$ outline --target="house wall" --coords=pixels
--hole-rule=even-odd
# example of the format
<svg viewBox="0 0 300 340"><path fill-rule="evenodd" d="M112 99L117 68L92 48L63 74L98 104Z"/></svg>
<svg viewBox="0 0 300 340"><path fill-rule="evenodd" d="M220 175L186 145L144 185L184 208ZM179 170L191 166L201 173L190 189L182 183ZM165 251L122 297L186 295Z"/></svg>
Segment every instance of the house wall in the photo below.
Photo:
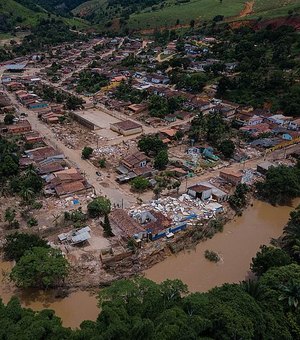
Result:
<svg viewBox="0 0 300 340"><path fill-rule="evenodd" d="M140 133L143 131L142 128L143 127L137 127L139 128L128 130L118 129L116 129L120 131L118 132L125 136L127 136Z"/></svg>

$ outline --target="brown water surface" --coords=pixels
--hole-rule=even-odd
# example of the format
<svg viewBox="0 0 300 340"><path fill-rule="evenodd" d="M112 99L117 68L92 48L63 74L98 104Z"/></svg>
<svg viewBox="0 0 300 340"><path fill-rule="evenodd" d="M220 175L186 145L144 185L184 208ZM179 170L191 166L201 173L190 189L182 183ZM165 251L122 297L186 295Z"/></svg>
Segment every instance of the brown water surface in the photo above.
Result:
<svg viewBox="0 0 300 340"><path fill-rule="evenodd" d="M166 279L180 279L188 285L190 291L206 291L215 286L228 282L238 282L244 279L249 273L249 265L259 248L260 244L268 244L272 238L279 237L293 207L274 207L259 201L254 201L253 206L247 209L242 216L227 224L223 232L216 235L208 241L198 244L194 250L179 253L177 256L172 256L154 266L145 272L146 277L156 282L160 282ZM40 292L35 290L27 291L23 293L1 280L2 270L9 271L13 265L8 262L0 262L0 295L6 304L13 294L19 297L23 306L38 310L46 308L53 309L58 316L62 318L64 326L78 327L83 320L95 320L99 312L95 295L87 291L77 291L62 299L56 299L54 291ZM203 257L206 249L218 252L223 260L216 264L210 262Z"/></svg>
<svg viewBox="0 0 300 340"><path fill-rule="evenodd" d="M215 286L220 285L226 282L230 283L242 281L249 273L249 266L252 259L262 244L269 244L271 239L279 237L282 233L283 227L287 221L292 207L274 207L266 203L258 201L254 201L253 206L248 208L243 214L242 217L238 217L225 226L223 233L218 233L211 239L198 244L194 250L184 252L168 258L164 261L157 264L145 272L146 277L157 282L160 282L166 279L180 279L188 285L190 291L206 291ZM216 264L209 261L203 256L206 249L215 251L220 254L222 260Z"/></svg>
<svg viewBox="0 0 300 340"><path fill-rule="evenodd" d="M3 271L8 272L12 266L12 262L0 262L0 296L6 304L12 296L15 295L20 299L23 307L33 308L33 310L52 309L57 313L55 314L62 319L64 327L78 327L83 320L96 320L99 313L99 309L97 305L96 295L88 291L77 291L64 298L59 298L55 297L56 293L55 291L51 290L45 292L36 290L31 290L21 291L16 289L5 281L3 281Z"/></svg>

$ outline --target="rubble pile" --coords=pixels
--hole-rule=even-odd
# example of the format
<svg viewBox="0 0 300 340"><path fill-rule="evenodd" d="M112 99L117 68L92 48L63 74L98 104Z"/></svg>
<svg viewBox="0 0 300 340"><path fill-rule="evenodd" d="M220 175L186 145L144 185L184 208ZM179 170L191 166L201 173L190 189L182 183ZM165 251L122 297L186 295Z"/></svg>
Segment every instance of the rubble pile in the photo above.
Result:
<svg viewBox="0 0 300 340"><path fill-rule="evenodd" d="M57 139L64 143L65 146L71 149L76 149L81 147L85 144L95 144L97 140L96 134L92 132L88 132L80 127L76 122L72 122L65 125L60 125L56 124L55 126L51 126L51 129Z"/></svg>
<svg viewBox="0 0 300 340"><path fill-rule="evenodd" d="M136 142L134 141L129 141L127 142L112 146L104 146L96 148L94 151L95 158L102 157L109 159L109 161L113 163L118 164L120 160L121 159L125 157L132 152L132 151L136 146Z"/></svg>
<svg viewBox="0 0 300 340"><path fill-rule="evenodd" d="M197 218L199 219L203 218L208 219L214 217L215 215L214 211L209 208L207 204L203 202L199 199L194 199L186 194L182 194L178 199L171 197L161 198L157 200L153 200L138 207L134 207L129 210L129 215L136 219L143 211L148 210L155 210L160 212L166 216L172 219L173 223L177 223L189 219Z"/></svg>

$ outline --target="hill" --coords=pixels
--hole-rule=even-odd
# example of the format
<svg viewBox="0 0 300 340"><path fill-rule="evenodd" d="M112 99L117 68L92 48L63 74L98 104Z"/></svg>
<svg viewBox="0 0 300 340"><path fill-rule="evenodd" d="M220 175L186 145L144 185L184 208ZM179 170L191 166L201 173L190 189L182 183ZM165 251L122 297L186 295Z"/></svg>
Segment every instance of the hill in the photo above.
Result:
<svg viewBox="0 0 300 340"><path fill-rule="evenodd" d="M73 10L73 14L86 19L90 21L94 24L99 24L100 28L118 30L121 28L132 30L150 30L162 28L176 28L189 25L192 19L197 23L210 20L217 16L223 16L230 21L245 19L269 18L285 16L294 12L300 12L300 4L299 0L274 0L270 1L260 0L251 1L239 0L140 0L136 1L114 0L90 0L82 4Z"/></svg>
<svg viewBox="0 0 300 340"><path fill-rule="evenodd" d="M75 26L79 28L86 27L87 23L83 20L78 18L66 17L61 17L58 15L48 11L42 7L36 4L33 10L29 4L28 7L14 0L6 0L0 3L0 36L15 31L16 27L20 27L23 29L30 29L36 26L37 23L42 19L46 19L50 16L56 19L60 18L67 24L71 26Z"/></svg>

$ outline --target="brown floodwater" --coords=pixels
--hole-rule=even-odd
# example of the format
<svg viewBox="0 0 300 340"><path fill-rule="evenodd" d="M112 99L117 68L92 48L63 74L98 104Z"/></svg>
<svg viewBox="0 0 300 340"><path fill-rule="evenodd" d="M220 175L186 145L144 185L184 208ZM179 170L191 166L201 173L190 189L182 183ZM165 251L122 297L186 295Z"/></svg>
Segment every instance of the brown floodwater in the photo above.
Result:
<svg viewBox="0 0 300 340"><path fill-rule="evenodd" d="M211 239L197 245L194 250L182 252L175 256L169 257L145 272L146 277L156 282L160 282L166 279L180 279L188 285L190 291L206 291L215 286L228 282L239 282L249 275L249 265L259 248L260 244L268 244L272 238L279 237L293 207L274 207L259 201L254 201L254 205L245 211L242 217L238 217L226 225L223 232L216 235ZM46 308L53 309L58 316L62 318L64 326L73 327L78 327L83 320L95 320L99 312L97 305L96 295L86 291L80 291L72 293L67 298L57 299L54 291L42 292L34 290L21 292L2 280L3 275L2 271L10 271L12 264L8 262L0 262L0 296L6 304L11 296L15 295L19 297L23 306L38 310ZM206 249L218 252L223 260L216 264L210 262L203 257Z"/></svg>
<svg viewBox="0 0 300 340"><path fill-rule="evenodd" d="M269 244L271 239L279 237L282 233L283 227L289 218L289 214L293 207L274 207L266 203L259 201L254 201L253 206L248 208L243 215L228 223L225 227L223 233L218 233L213 238L198 244L194 250L187 251L180 253L176 256L171 256L162 262L157 264L145 272L145 276L153 281L160 282L166 279L180 279L187 284L191 292L198 291L206 291L215 286L221 285L226 282L231 283L240 281L244 279L250 274L249 269L250 262L262 244ZM205 259L204 254L205 250L212 250L220 254L222 260L216 264Z"/></svg>
<svg viewBox="0 0 300 340"><path fill-rule="evenodd" d="M22 291L15 288L11 285L7 283L7 279L3 281L4 272L9 272L12 267L12 262L0 262L0 296L6 304L13 295L17 296L20 300L23 307L32 308L33 310L52 309L57 313L55 314L62 319L64 326L74 328L78 327L83 320L96 320L99 313L99 309L97 306L97 302L96 295L88 291L78 291L71 293L66 298L56 298L55 296L56 292L51 290L47 291L30 290Z"/></svg>

